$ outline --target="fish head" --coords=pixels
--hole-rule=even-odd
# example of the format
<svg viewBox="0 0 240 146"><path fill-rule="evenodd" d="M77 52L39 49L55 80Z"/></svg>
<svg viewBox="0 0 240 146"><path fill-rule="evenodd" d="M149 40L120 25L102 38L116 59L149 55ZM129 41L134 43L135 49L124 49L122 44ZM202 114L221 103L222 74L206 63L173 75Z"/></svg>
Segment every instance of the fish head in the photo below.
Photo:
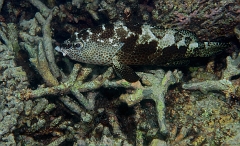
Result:
<svg viewBox="0 0 240 146"><path fill-rule="evenodd" d="M83 50L85 46L84 44L84 40L77 38L79 37L72 37L72 38L65 40L60 46L56 46L55 49L57 51L62 53L64 57L65 56L69 56L70 58L74 57L71 55L76 54L80 54L82 50ZM77 36L78 33L75 33L75 36Z"/></svg>
<svg viewBox="0 0 240 146"><path fill-rule="evenodd" d="M76 32L71 38L66 40L59 46L55 47L55 50L62 53L64 55L62 56L67 56L71 59L76 61L90 64L105 65L109 65L112 63L112 59L120 48L124 45L120 42L116 42L112 41L114 39L108 38L100 38L99 33L95 33L91 32L91 29L86 29L88 30L84 30L79 33Z"/></svg>

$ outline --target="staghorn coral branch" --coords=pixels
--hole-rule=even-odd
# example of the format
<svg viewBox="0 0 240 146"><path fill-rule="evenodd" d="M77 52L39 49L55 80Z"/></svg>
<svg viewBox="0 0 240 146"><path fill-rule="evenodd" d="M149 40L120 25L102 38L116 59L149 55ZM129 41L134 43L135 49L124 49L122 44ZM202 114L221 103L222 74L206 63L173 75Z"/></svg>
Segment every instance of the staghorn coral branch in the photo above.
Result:
<svg viewBox="0 0 240 146"><path fill-rule="evenodd" d="M110 67L104 74L99 76L95 79L92 81L87 82L82 84L77 80L77 76L80 69L80 65L78 64L76 64L70 76L69 75L69 80L66 82L58 85L57 83L51 84L54 86L45 88L39 88L35 90L26 90L22 91L20 95L18 96L22 99L36 98L41 97L47 95L62 95L70 93L70 92L73 93L84 106L89 107L89 104L92 102L85 99L83 99L83 95L79 92L85 92L93 90L95 90L101 87L101 86L104 82L105 81L110 78L113 72L113 69ZM44 77L47 75L41 75ZM40 68L39 73L41 69L42 68ZM86 75L82 75L85 76L86 78ZM49 82L48 79L47 82Z"/></svg>
<svg viewBox="0 0 240 146"><path fill-rule="evenodd" d="M240 53L236 59L232 59L229 55L226 59L227 61L227 67L223 72L222 78L225 79L226 79L230 80L232 76L235 76L240 74L240 68L239 70L240 60L240 55L239 57Z"/></svg>
<svg viewBox="0 0 240 146"><path fill-rule="evenodd" d="M160 132L163 134L167 134L168 132L165 121L165 100L164 98L168 90L168 87L173 84L178 83L182 77L182 73L176 70L173 72L169 71L165 74L166 73L162 70L156 70L150 72L154 74L142 73L138 75L141 77L145 76L145 80L148 79L148 81L153 84L152 85L142 88L137 88L133 94L122 94L119 99L125 102L130 106L132 106L139 102L143 99L152 99L156 103L156 107L158 119L159 126L160 128Z"/></svg>
<svg viewBox="0 0 240 146"><path fill-rule="evenodd" d="M76 82L71 90L73 90L77 89L81 92L86 92L88 91L97 89L101 87L104 82L108 79L109 79L113 72L113 69L110 67L109 67L106 72L102 75L100 75L95 79L91 81L81 84L80 82Z"/></svg>
<svg viewBox="0 0 240 146"><path fill-rule="evenodd" d="M209 80L201 82L193 83L186 83L182 85L183 89L192 90L199 90L205 94L211 91L222 91L224 94L225 92L226 97L229 97L233 95L236 95L236 91L238 87L238 85L235 85L230 81L233 76L236 76L240 74L240 68L239 70L240 61L240 57L239 55L236 59L232 59L229 55L226 59L227 61L227 68L224 70L221 78L222 78L221 80L213 81Z"/></svg>
<svg viewBox="0 0 240 146"><path fill-rule="evenodd" d="M44 17L48 17L48 16L51 11L47 6L40 1L38 0L28 0L30 3L40 10L40 11Z"/></svg>
<svg viewBox="0 0 240 146"><path fill-rule="evenodd" d="M193 83L184 84L182 85L183 89L194 90L199 90L204 93L206 94L207 92L212 91L217 91L221 90L223 91L227 91L231 88L233 88L232 84L229 80L223 79L224 80L212 81L209 80L201 82Z"/></svg>
<svg viewBox="0 0 240 146"><path fill-rule="evenodd" d="M42 43L40 40L38 47L37 57L35 58L30 58L31 63L38 69L40 75L41 75L48 86L52 86L57 85L59 84L56 78L54 77L49 68L49 66L45 56L45 54Z"/></svg>
<svg viewBox="0 0 240 146"><path fill-rule="evenodd" d="M29 35L28 33L20 31L19 34L19 36L23 41L37 44L39 41L43 41L42 37Z"/></svg>
<svg viewBox="0 0 240 146"><path fill-rule="evenodd" d="M1 13L2 6L4 2L4 0L0 0L0 11Z"/></svg>
<svg viewBox="0 0 240 146"><path fill-rule="evenodd" d="M91 102L86 98L84 96L80 91L76 89L77 90L73 90L72 93L77 99L81 104L82 102L82 106L83 104L85 108L89 110L92 110L93 109L91 105L88 103L93 103Z"/></svg>
<svg viewBox="0 0 240 146"><path fill-rule="evenodd" d="M54 51L52 44L51 32L50 23L52 19L52 10L49 14L49 15L46 20L43 17L40 13L36 13L35 16L38 21L42 26L43 40L43 44L45 49L46 57L48 61L50 69L55 78L61 77L60 76L60 71L57 66L55 62Z"/></svg>
<svg viewBox="0 0 240 146"><path fill-rule="evenodd" d="M36 98L48 95L59 95L66 94L70 92L70 87L73 86L73 85L75 81L79 71L81 67L79 64L75 64L72 72L70 76L69 75L69 80L66 82L58 85L58 83L51 83L52 87L43 88L39 88L36 90L28 90L22 92L24 93L21 93L21 98L23 99ZM45 74L41 76L48 82L49 82L48 78L46 78L46 71L44 72ZM41 74L41 69L39 69L39 73ZM40 63L42 63L41 61Z"/></svg>
<svg viewBox="0 0 240 146"><path fill-rule="evenodd" d="M68 96L62 96L59 98L70 110L79 115L81 115L81 113L83 110L73 99Z"/></svg>
<svg viewBox="0 0 240 146"><path fill-rule="evenodd" d="M124 80L114 81L106 80L103 85L104 88L115 88L119 87L128 88L136 88L134 83L130 83L123 79Z"/></svg>
<svg viewBox="0 0 240 146"><path fill-rule="evenodd" d="M19 47L18 42L16 38L17 38L17 31L16 27L17 28L15 24L14 23L10 23L7 25L3 23L1 23L0 32L0 37L6 45L11 51L15 51L15 52L19 51L20 48Z"/></svg>
<svg viewBox="0 0 240 146"><path fill-rule="evenodd" d="M109 118L108 121L109 119L109 124L111 125L113 132L114 135L117 135L123 139L126 139L126 135L125 137L124 133L122 133L120 124L119 123L118 119L115 113L113 112L115 111L110 110L106 111L106 112Z"/></svg>

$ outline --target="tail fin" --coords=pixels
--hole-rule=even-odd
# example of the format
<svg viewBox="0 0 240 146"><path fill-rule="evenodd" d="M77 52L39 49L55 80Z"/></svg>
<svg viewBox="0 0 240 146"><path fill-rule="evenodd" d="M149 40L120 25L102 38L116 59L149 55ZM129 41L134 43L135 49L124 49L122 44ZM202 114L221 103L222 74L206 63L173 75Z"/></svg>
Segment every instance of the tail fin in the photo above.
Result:
<svg viewBox="0 0 240 146"><path fill-rule="evenodd" d="M229 43L231 47L227 47L229 48L225 51L230 54L233 52L240 52L240 44L239 40L236 35L230 35L226 36L222 36L215 38L209 42L220 42Z"/></svg>
<svg viewBox="0 0 240 146"><path fill-rule="evenodd" d="M200 56L198 57L207 57L211 56L215 54L217 54L223 51L227 48L230 47L230 43L222 42L202 42L202 45L204 49L201 49L198 55Z"/></svg>
<svg viewBox="0 0 240 146"><path fill-rule="evenodd" d="M205 46L205 48L213 49L217 48L221 49L221 48L225 49L224 48L230 47L230 43L224 42L204 42Z"/></svg>

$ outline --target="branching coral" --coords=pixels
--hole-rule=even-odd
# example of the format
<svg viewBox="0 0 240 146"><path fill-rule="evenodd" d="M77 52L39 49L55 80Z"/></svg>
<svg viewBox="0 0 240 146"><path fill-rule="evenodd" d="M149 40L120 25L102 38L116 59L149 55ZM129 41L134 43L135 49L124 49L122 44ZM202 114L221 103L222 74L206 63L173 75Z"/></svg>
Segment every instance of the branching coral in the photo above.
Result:
<svg viewBox="0 0 240 146"><path fill-rule="evenodd" d="M239 85L235 84L234 85L231 81L231 78L240 74L239 63L240 65L240 57L239 55L236 59L232 59L229 55L226 59L227 61L227 68L223 70L222 76L220 80L215 81L209 80L201 82L186 83L181 86L185 89L192 90L199 90L203 92L204 93L206 93L210 91L221 91L225 93L226 97L237 96L239 96L238 94L236 95L236 89L237 89Z"/></svg>
<svg viewBox="0 0 240 146"><path fill-rule="evenodd" d="M151 71L151 74L141 73L138 74L143 78L143 83L150 83L152 84L144 88L139 88L134 91L136 93L130 94L122 94L119 99L125 102L130 106L131 106L139 102L143 99L151 99L155 101L158 118L159 128L160 126L160 132L165 135L168 131L166 127L165 120L165 102L164 97L168 90L168 87L171 85L179 82L182 76L182 73L176 70L173 72L170 71L165 74L163 70L153 70L155 71Z"/></svg>
<svg viewBox="0 0 240 146"><path fill-rule="evenodd" d="M15 52L17 52L21 49L20 48L18 44L18 40L16 39L18 34L18 32L16 28L17 26L13 23L11 23L7 25L6 24L2 24L3 26L6 25L5 27L1 27L0 34L0 35L2 39L9 49L10 49Z"/></svg>
<svg viewBox="0 0 240 146"><path fill-rule="evenodd" d="M19 90L26 89L29 84L28 81L27 77L26 72L23 71L22 67L17 67L16 63L14 61L15 55L16 55L13 48L16 44L14 43L17 41L12 41L10 40L14 37L15 33L8 33L8 29L12 26L14 26L13 24L9 24L8 28L7 29L2 26L1 27L0 34L1 40L3 40L4 41L0 43L0 101L1 99L0 106L0 111L1 109L0 118L0 145L16 145L16 143L12 132L16 129L16 125L17 125L20 114L23 110L24 105L22 101L21 101L15 96ZM2 30L6 30L5 32ZM6 43L4 44L1 43Z"/></svg>

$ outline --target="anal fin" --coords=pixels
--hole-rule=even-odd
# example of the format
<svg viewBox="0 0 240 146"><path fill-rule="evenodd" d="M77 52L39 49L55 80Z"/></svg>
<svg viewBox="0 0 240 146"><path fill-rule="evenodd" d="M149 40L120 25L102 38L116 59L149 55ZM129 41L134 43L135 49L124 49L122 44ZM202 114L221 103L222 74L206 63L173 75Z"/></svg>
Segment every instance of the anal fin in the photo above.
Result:
<svg viewBox="0 0 240 146"><path fill-rule="evenodd" d="M135 82L139 80L139 76L133 71L133 69L126 65L121 63L121 62L118 61L118 57L116 56L114 57L113 58L113 66L117 75L129 82Z"/></svg>

